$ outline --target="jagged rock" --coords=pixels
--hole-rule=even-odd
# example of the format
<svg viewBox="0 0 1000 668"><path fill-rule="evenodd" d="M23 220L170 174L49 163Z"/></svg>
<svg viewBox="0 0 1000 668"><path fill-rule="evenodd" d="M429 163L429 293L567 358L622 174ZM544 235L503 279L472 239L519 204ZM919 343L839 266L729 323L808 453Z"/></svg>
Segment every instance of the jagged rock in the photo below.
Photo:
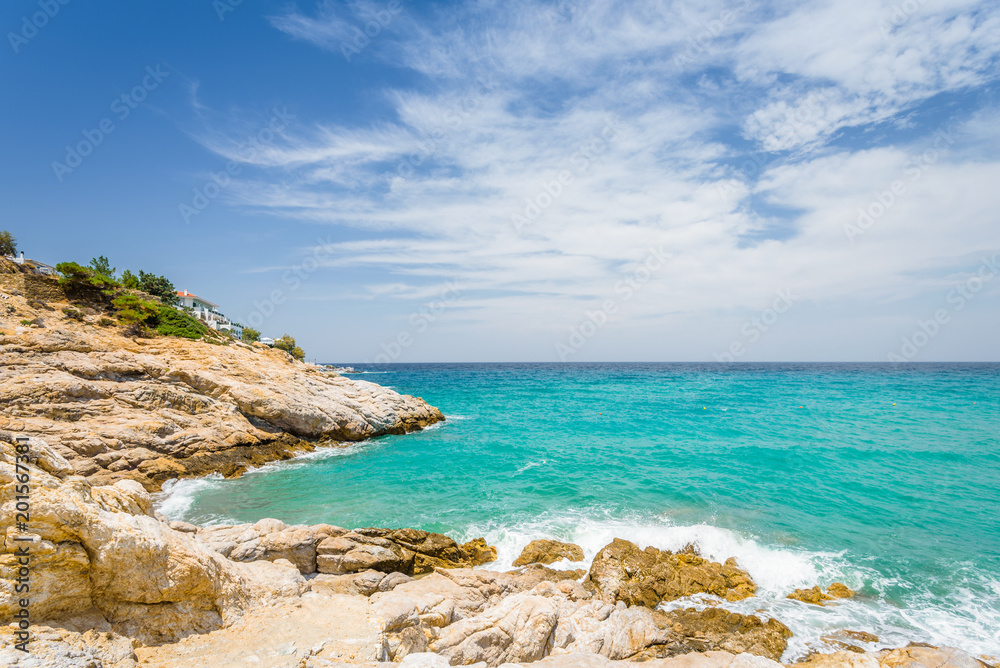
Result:
<svg viewBox="0 0 1000 668"><path fill-rule="evenodd" d="M787 598L821 606L826 602L838 598L849 598L854 596L854 591L850 589L841 583L834 583L828 587L826 592L822 591L819 586L815 586L809 589L797 589L786 597Z"/></svg>
<svg viewBox="0 0 1000 668"><path fill-rule="evenodd" d="M559 617L558 603L549 598L524 593L509 596L498 605L474 617L457 621L443 629L440 634L430 643L430 649L446 658L454 665L465 665L483 661L491 667L507 662L532 662L543 658Z"/></svg>
<svg viewBox="0 0 1000 668"><path fill-rule="evenodd" d="M628 605L643 605L653 608L661 602L701 593L713 594L730 601L742 600L756 593L756 586L748 574L737 566L735 559L730 558L723 564L709 561L689 551L675 553L650 547L640 550L634 543L616 538L595 555L585 586L592 589L607 602L623 601Z"/></svg>
<svg viewBox="0 0 1000 668"><path fill-rule="evenodd" d="M34 639L29 645L30 653L26 654L12 647L0 647L0 665L12 667L40 668L137 668L138 664L132 640L111 632L105 620L99 620L97 629L89 629L81 633L61 628L37 626L32 629Z"/></svg>
<svg viewBox="0 0 1000 668"><path fill-rule="evenodd" d="M22 297L12 297L17 313L0 313L0 330L7 333L0 342L0 428L46 439L81 475L89 476L93 484L109 484L129 477L154 492L169 478L199 476L218 471L227 476L240 475L246 468L314 449L318 442L356 441L379 435L407 433L444 419L442 413L422 400L369 383L325 372L322 368L294 361L285 351L241 344L219 345L164 336L135 340L121 336L114 328L96 327L73 319L58 311L46 316L45 328L18 327L18 320L35 318L41 313Z"/></svg>
<svg viewBox="0 0 1000 668"><path fill-rule="evenodd" d="M245 564L229 561L186 533L175 531L152 516L150 495L134 481L121 481L110 487L96 487L76 475L60 478L39 467L32 470L31 552L39 557L33 568L32 617L37 622L98 610L112 625L115 631L148 642L169 641L187 633L208 631L238 617L250 606L301 594L307 588L300 574L291 569L264 562ZM0 443L0 519L12 535L15 514L14 483L15 448L11 443ZM17 561L14 540L5 540L0 566L0 616L11 618ZM41 439L30 440L32 454L51 461L53 470L66 470L65 462Z"/></svg>
<svg viewBox="0 0 1000 668"><path fill-rule="evenodd" d="M378 592L390 591L400 584L413 581L413 578L397 572L387 574L382 572L371 570L343 575L335 575L321 574L309 580L309 586L314 591L330 594L340 594L370 596Z"/></svg>
<svg viewBox="0 0 1000 668"><path fill-rule="evenodd" d="M197 537L221 554L235 561L248 562L263 560L274 561L278 559L286 559L294 564L303 575L317 572L317 546L326 539L347 533L345 529L326 524L289 526L278 520L267 518L253 524L212 526L198 530Z"/></svg>
<svg viewBox="0 0 1000 668"><path fill-rule="evenodd" d="M879 643L879 637L871 633L848 630L839 630L833 633L821 637L822 640L829 645L845 650L857 653L866 653L863 644Z"/></svg>
<svg viewBox="0 0 1000 668"><path fill-rule="evenodd" d="M531 541L523 550L518 558L513 562L513 566L523 566L534 563L543 564L550 564L563 559L574 562L583 561L584 553L580 546L554 540L540 539Z"/></svg>
<svg viewBox="0 0 1000 668"><path fill-rule="evenodd" d="M435 568L461 568L479 565L496 559L496 550L480 538L461 546L445 535L410 529L386 529L364 528L327 538L317 545L317 570L322 573L333 574L346 574L370 569L385 572L400 572L410 575L432 572Z"/></svg>
<svg viewBox="0 0 1000 668"><path fill-rule="evenodd" d="M670 645L650 649L646 656L667 657L693 652L703 652L713 650L727 651L735 654L748 653L779 661L787 646L788 640L793 635L789 628L776 619L770 619L765 622L755 615L744 615L719 608L707 608L701 611L691 608L663 613L665 624L675 633L676 638Z"/></svg>
<svg viewBox="0 0 1000 668"><path fill-rule="evenodd" d="M827 587L826 592L830 597L843 599L846 598L850 598L854 596L855 592L842 583L836 582Z"/></svg>
<svg viewBox="0 0 1000 668"><path fill-rule="evenodd" d="M959 649L948 647L937 647L912 643L908 647L891 650L885 650L874 653L881 668L984 668L984 663L978 659Z"/></svg>

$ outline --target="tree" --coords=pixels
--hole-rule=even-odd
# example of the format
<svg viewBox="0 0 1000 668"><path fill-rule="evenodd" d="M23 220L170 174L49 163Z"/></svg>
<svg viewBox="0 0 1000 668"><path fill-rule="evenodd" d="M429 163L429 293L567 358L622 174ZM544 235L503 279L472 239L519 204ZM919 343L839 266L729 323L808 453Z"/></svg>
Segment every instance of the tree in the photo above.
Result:
<svg viewBox="0 0 1000 668"><path fill-rule="evenodd" d="M108 298L113 297L115 293L121 286L115 279L97 272L91 268L82 266L74 262L63 262L56 265L56 270L60 274L59 283L64 286L66 292L69 296L86 300L107 303Z"/></svg>
<svg viewBox="0 0 1000 668"><path fill-rule="evenodd" d="M140 286L139 279L129 270L124 270L120 279L120 280L124 288L134 290L138 290Z"/></svg>
<svg viewBox="0 0 1000 668"><path fill-rule="evenodd" d="M247 343L251 343L259 341L261 333L257 330L250 327L244 327L242 331L241 340Z"/></svg>
<svg viewBox="0 0 1000 668"><path fill-rule="evenodd" d="M102 255L97 258L93 258L88 266L96 272L96 273L109 278L114 278L116 270L116 268L110 266L108 258Z"/></svg>
<svg viewBox="0 0 1000 668"><path fill-rule="evenodd" d="M179 301L176 293L176 289L172 283L167 278L140 270L138 279L139 283L139 289L151 295L159 297L164 304L171 306L175 306Z"/></svg>
<svg viewBox="0 0 1000 668"><path fill-rule="evenodd" d="M12 256L16 254L17 250L16 245L16 238L8 231L4 230L0 232L0 255L8 255Z"/></svg>
<svg viewBox="0 0 1000 668"><path fill-rule="evenodd" d="M118 296L112 301L112 305L117 311L118 318L129 334L136 336L149 336L149 326L157 326L161 305L155 301L144 300L133 294L124 294Z"/></svg>
<svg viewBox="0 0 1000 668"><path fill-rule="evenodd" d="M284 334L280 339L276 340L273 347L286 351L296 359L301 361L305 359L305 354L303 350L296 345L296 340L287 334Z"/></svg>

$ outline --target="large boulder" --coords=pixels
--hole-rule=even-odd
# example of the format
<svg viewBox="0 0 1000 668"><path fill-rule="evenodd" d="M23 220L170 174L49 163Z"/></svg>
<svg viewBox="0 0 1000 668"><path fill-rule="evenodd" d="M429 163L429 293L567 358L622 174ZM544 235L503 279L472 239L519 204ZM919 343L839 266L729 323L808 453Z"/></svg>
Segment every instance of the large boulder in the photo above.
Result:
<svg viewBox="0 0 1000 668"><path fill-rule="evenodd" d="M216 525L197 530L196 537L229 559L242 562L285 559L294 564L303 575L317 572L317 546L325 539L348 533L345 529L325 524L289 526L276 519L263 519L254 524L230 525Z"/></svg>
<svg viewBox="0 0 1000 668"><path fill-rule="evenodd" d="M745 615L718 608L709 608L700 611L690 608L662 613L662 623L674 632L675 638L669 644L648 648L643 657L671 657L693 652L724 651L736 654L747 653L779 661L787 648L788 640L793 634L789 628L776 619L762 620L755 615Z"/></svg>
<svg viewBox="0 0 1000 668"><path fill-rule="evenodd" d="M370 569L387 573L400 572L409 575L429 573L436 568L466 568L491 562L496 559L496 549L480 538L461 545L446 535L411 529L388 529L362 528L325 539L317 545L317 569L320 573L333 574L346 574Z"/></svg>
<svg viewBox="0 0 1000 668"><path fill-rule="evenodd" d="M513 562L513 566L524 566L530 564L550 564L563 559L573 562L582 561L585 557L581 547L574 544L545 539L538 539L530 542L523 550L518 558Z"/></svg>
<svg viewBox="0 0 1000 668"><path fill-rule="evenodd" d="M819 586L803 589L797 589L785 598L822 606L825 602L837 599L849 598L854 596L855 592L842 583L835 582L829 586L825 593Z"/></svg>
<svg viewBox="0 0 1000 668"><path fill-rule="evenodd" d="M305 581L295 569L265 562L233 563L191 536L174 530L153 516L150 496L138 483L123 480L110 487L93 486L82 478L65 475L69 465L41 439L30 439L29 448L40 463L31 469L31 519L26 532L19 532L31 542L15 542L15 446L0 441L0 522L9 527L0 561L0 616L10 618L16 598L17 548L26 544L33 555L31 613L36 622L99 611L117 632L149 642L167 642L189 633L212 630L239 617L248 607L297 595L306 590Z"/></svg>
<svg viewBox="0 0 1000 668"><path fill-rule="evenodd" d="M722 564L704 559L692 550L677 552L662 551L652 547L643 550L633 543L617 538L595 555L585 586L594 590L599 597L608 602L622 601L628 605L642 605L653 608L662 602L701 593L712 594L729 601L737 601L752 596L756 591L756 585L747 572L739 568L735 560L731 558Z"/></svg>

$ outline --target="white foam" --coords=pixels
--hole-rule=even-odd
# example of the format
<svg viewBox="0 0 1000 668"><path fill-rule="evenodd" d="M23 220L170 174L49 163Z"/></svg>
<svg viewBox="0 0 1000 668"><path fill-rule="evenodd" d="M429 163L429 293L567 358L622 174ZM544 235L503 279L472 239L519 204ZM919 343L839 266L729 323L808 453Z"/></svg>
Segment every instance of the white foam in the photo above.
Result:
<svg viewBox="0 0 1000 668"><path fill-rule="evenodd" d="M941 597L930 583L913 584L914 593L902 607L880 596L861 596L822 607L786 599L791 590L817 585L826 586L836 581L865 592L883 592L899 583L865 566L851 562L843 553L808 551L794 548L763 545L755 538L707 524L676 525L667 520L638 519L631 521L610 517L610 513L592 512L544 516L517 526L482 525L471 526L457 538L464 541L481 535L498 548L498 560L482 568L507 570L529 541L546 537L581 545L586 557L580 562L561 561L555 567L567 569L588 568L595 554L617 536L642 546L675 551L694 543L703 556L717 562L733 556L759 586L755 596L733 604L708 595L677 600L662 606L666 609L715 605L740 613L777 618L794 631L783 661L797 660L812 651L835 651L840 648L825 643L821 637L842 629L870 631L880 637L879 647L903 646L913 641L962 648L972 653L993 654L1000 652L1000 603L987 594L1000 588L1000 582L990 581Z"/></svg>
<svg viewBox="0 0 1000 668"><path fill-rule="evenodd" d="M153 495L154 505L159 512L171 519L181 519L190 508L197 493L212 486L217 482L225 479L220 473L214 473L202 478L177 479L169 480L162 485L160 492Z"/></svg>
<svg viewBox="0 0 1000 668"><path fill-rule="evenodd" d="M536 462L530 462L526 464L517 470L514 474L518 474L530 469L545 465L548 460L543 460Z"/></svg>

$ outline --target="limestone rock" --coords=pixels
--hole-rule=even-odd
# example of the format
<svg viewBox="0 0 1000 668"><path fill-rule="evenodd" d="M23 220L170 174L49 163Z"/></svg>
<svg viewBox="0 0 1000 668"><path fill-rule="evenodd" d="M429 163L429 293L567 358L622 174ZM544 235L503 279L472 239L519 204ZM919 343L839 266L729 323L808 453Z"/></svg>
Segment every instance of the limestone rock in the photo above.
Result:
<svg viewBox="0 0 1000 668"><path fill-rule="evenodd" d="M540 539L531 541L523 550L518 558L513 562L513 566L523 566L534 563L543 564L550 564L563 559L574 562L583 561L584 553L580 546L554 540Z"/></svg>
<svg viewBox="0 0 1000 668"><path fill-rule="evenodd" d="M206 527L197 531L197 538L225 556L235 561L248 562L261 560L274 561L278 559L286 559L294 564L302 574L314 573L317 569L317 546L326 539L348 533L344 529L326 524L289 526L276 519L263 519L252 525L221 525Z"/></svg>
<svg viewBox="0 0 1000 668"><path fill-rule="evenodd" d="M849 598L854 596L855 592L841 583L832 583L824 593L819 586L815 586L809 589L797 589L786 597L787 598L821 606L827 601L836 599Z"/></svg>
<svg viewBox="0 0 1000 668"><path fill-rule="evenodd" d="M333 574L343 574L372 569L388 573L396 571L411 575L428 573L437 568L461 568L479 565L496 559L496 550L480 538L461 546L445 535L410 529L385 529L366 528L358 529L325 539L316 546L317 570L322 573Z"/></svg>
<svg viewBox="0 0 1000 668"><path fill-rule="evenodd" d="M378 435L408 433L444 419L442 413L422 400L295 361L283 351L233 342L226 346L163 336L135 340L121 336L114 328L99 327L64 316L60 310L47 314L45 328L20 328L17 321L37 317L41 312L19 296L5 301L16 305L16 314L0 312L0 330L8 334L0 339L0 428L46 439L80 475L90 476L93 484L106 484L130 477L154 492L169 478L200 476L216 471L227 476L240 475L246 468L314 449L318 443L361 440Z"/></svg>
<svg viewBox="0 0 1000 668"><path fill-rule="evenodd" d="M184 634L209 630L236 618L253 605L297 595L305 591L305 582L297 572L265 562L242 564L229 561L186 533L175 531L149 514L152 502L147 492L133 481L122 481L111 487L95 487L75 475L62 479L39 469L32 471L32 553L37 555L31 613L36 622L98 610L113 626L115 631L150 642L170 640ZM0 442L0 522L9 527L14 520L14 445ZM0 615L8 618L13 611L16 560L14 540L5 540L0 566ZM32 452L58 462L59 455L42 441L31 442Z"/></svg>
<svg viewBox="0 0 1000 668"><path fill-rule="evenodd" d="M665 621L678 637L671 646L654 650L652 654L658 656L674 656L691 652L726 651L735 654L747 653L779 661L792 635L789 628L773 617L765 622L755 615L744 615L719 608L709 608L699 611L693 608L664 612Z"/></svg>
<svg viewBox="0 0 1000 668"><path fill-rule="evenodd" d="M734 559L729 559L723 564L709 561L689 551L675 553L650 547L642 551L633 543L618 538L598 552L594 559L585 585L607 602L623 601L628 605L642 605L654 607L661 602L701 593L713 594L730 601L742 600L754 594L757 588L748 573L739 568Z"/></svg>
<svg viewBox="0 0 1000 668"><path fill-rule="evenodd" d="M438 637L431 642L429 649L447 658L452 665L466 665L483 661L491 667L507 662L530 662L540 660L546 653L559 616L558 604L549 598L527 594L516 594L506 598L498 605L477 616L458 621L444 628Z"/></svg>
<svg viewBox="0 0 1000 668"><path fill-rule="evenodd" d="M984 663L978 659L959 649L948 647L934 647L912 643L909 647L878 652L873 655L878 658L879 668L984 668Z"/></svg>

